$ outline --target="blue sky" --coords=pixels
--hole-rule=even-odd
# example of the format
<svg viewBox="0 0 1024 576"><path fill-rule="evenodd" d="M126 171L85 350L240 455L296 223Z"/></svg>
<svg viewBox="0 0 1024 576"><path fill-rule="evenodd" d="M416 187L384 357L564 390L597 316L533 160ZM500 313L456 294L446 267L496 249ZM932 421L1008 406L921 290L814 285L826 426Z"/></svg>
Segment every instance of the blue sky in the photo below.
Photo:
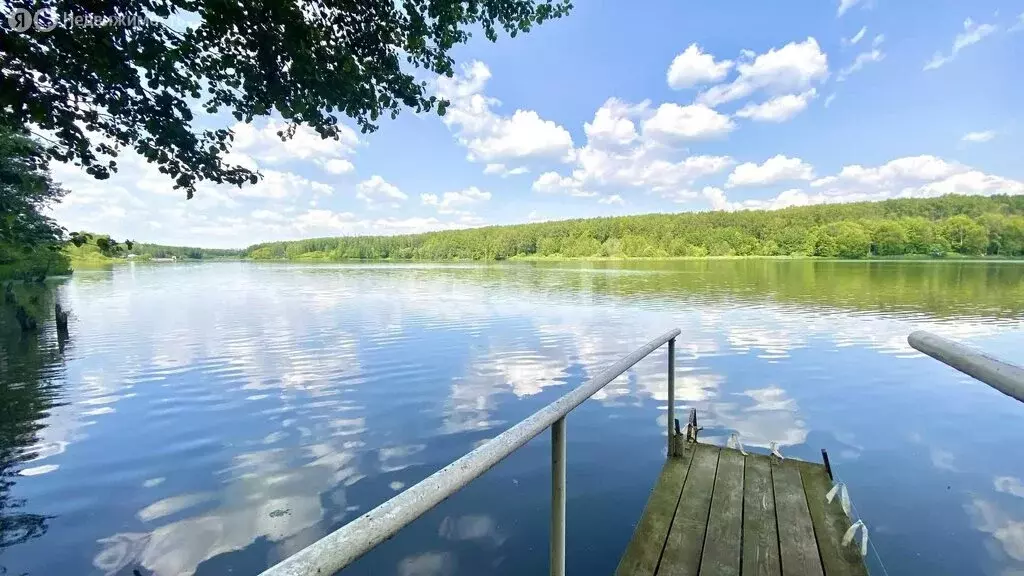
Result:
<svg viewBox="0 0 1024 576"><path fill-rule="evenodd" d="M580 2L569 16L493 44L480 37L454 51L459 73L452 79L425 78L453 103L446 117L405 113L369 136L350 131L340 143L303 135L285 145L274 139L275 118L237 127L233 160L261 169L266 179L252 188L202 186L190 202L153 168L133 154L122 155L120 173L106 182L95 182L72 166L54 165L55 176L72 192L54 212L63 225L141 241L236 248L260 241L355 234L386 234L590 216L708 210L769 209L795 205L959 193L965 194L1024 193L1023 80L1019 73L1024 54L1024 3L884 0L675 2ZM224 118L204 118L206 124L231 126Z"/></svg>

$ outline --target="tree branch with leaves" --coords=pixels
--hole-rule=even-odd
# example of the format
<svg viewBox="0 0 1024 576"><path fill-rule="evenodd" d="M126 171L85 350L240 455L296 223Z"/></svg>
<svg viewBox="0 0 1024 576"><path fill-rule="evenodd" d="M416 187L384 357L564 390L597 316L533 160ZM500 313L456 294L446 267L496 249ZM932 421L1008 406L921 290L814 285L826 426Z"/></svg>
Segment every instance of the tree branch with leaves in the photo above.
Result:
<svg viewBox="0 0 1024 576"><path fill-rule="evenodd" d="M3 18L16 9L44 10L44 19L88 14L138 24L134 26L56 27L52 31L0 32L0 123L47 135L46 158L82 165L90 175L104 180L117 170L117 154L131 148L153 163L191 198L201 180L240 186L257 182L259 174L224 161L234 136L229 128L201 129L196 124L196 113L229 112L236 121L249 123L258 117L278 113L290 126L277 134L286 141L301 124L326 139L339 139L339 120L350 117L364 133L376 130L381 116L396 117L404 108L443 115L448 103L429 93L428 84L413 75L416 69L451 77L454 63L449 50L471 38L471 29L478 29L493 42L501 31L514 36L548 20L566 15L572 6L568 0L403 0L15 0L3 3Z"/></svg>

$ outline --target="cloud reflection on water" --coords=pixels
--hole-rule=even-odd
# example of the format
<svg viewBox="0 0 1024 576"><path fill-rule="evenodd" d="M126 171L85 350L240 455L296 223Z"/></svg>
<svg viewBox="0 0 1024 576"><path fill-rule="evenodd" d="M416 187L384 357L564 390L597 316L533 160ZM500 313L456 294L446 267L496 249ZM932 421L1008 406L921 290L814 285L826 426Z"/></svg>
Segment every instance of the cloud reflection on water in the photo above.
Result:
<svg viewBox="0 0 1024 576"><path fill-rule="evenodd" d="M101 442L126 430L96 427L142 412L128 433L156 439L160 462L145 461L145 453L118 453L110 465L130 468L135 486L159 477L119 527L96 535L95 567L110 574L137 563L159 575L194 573L206 559L245 549L261 537L273 543L273 558L286 554L440 466L435 454L460 453L507 427L521 406L543 405L669 328L680 327L676 397L680 409L695 407L705 427L738 432L747 446L799 445L808 441L810 404L788 382L767 377L767 368L796 366L803 354L863 350L897 356L912 355L904 336L913 328L926 328L961 339L995 334L1020 326L1005 317L960 317L956 323L922 310L849 307L818 302L802 306L763 291L722 289L709 280L700 291L657 280L646 283L643 272L444 267L306 267L139 268L129 282L115 272L117 283L78 284L75 311L81 317L80 362L70 364L67 404L51 411L39 439L34 469L56 477L66 473L62 458L80 442ZM593 396L602 418L632 411L646 435L664 435L667 391L665 350L660 350ZM510 535L498 530L497 518L481 514L450 514L437 530L442 541L499 548ZM431 546L391 564L399 574L456 574L461 565L455 552ZM981 501L973 509L983 527L1016 559L1019 524ZM384 489L356 500L350 488L361 481ZM1019 485L1003 479L995 486L1012 495ZM112 299L98 298L113 289Z"/></svg>

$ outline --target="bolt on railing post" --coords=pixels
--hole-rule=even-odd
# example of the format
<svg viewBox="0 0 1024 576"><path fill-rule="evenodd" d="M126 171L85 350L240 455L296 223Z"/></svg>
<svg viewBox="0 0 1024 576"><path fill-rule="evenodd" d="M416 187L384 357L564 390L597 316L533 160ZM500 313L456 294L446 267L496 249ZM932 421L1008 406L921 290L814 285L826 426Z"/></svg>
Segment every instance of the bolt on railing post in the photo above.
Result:
<svg viewBox="0 0 1024 576"><path fill-rule="evenodd" d="M550 576L565 576L565 517L566 495L566 471L565 416L554 422L551 427L552 435L552 492L551 515L550 566Z"/></svg>
<svg viewBox="0 0 1024 576"><path fill-rule="evenodd" d="M675 400L675 338L668 340L668 373L667 377L668 385L667 429L668 446L667 455L669 458L673 456L673 452Z"/></svg>

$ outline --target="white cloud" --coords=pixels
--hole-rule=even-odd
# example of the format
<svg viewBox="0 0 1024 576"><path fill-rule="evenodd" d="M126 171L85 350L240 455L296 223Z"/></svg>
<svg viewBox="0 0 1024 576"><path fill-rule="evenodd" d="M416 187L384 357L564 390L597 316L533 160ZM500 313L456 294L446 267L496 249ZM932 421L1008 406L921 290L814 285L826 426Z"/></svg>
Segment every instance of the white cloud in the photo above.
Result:
<svg viewBox="0 0 1024 576"><path fill-rule="evenodd" d="M981 143L990 141L996 136L996 132L993 130L987 130L985 131L969 132L964 135L961 140L964 142L975 143Z"/></svg>
<svg viewBox="0 0 1024 576"><path fill-rule="evenodd" d="M350 161L342 159L333 158L324 162L323 166L326 171L332 174L342 174L351 172L354 170L354 166Z"/></svg>
<svg viewBox="0 0 1024 576"><path fill-rule="evenodd" d="M510 169L506 167L506 165L499 163L488 163L484 169L484 173L489 175L494 174L498 175L503 178L510 176L524 174L529 172L529 168L522 166Z"/></svg>
<svg viewBox="0 0 1024 576"><path fill-rule="evenodd" d="M485 224L482 220L472 217L467 220L462 220L455 222L445 222L432 217L412 217L403 219L391 218L373 220L364 223L365 227L374 234L416 234L430 231L465 228Z"/></svg>
<svg viewBox="0 0 1024 576"><path fill-rule="evenodd" d="M100 206L100 217L103 219L119 219L127 216L127 212L122 206Z"/></svg>
<svg viewBox="0 0 1024 576"><path fill-rule="evenodd" d="M927 71L937 69L953 60L958 54L963 49L979 42L996 31L997 27L991 24L979 24L975 22L970 18L967 18L963 24L964 31L956 35L954 39L951 51L948 55L944 55L940 52L936 52L933 56L924 66L923 70Z"/></svg>
<svg viewBox="0 0 1024 576"><path fill-rule="evenodd" d="M615 194L600 198L598 201L601 204L613 205L612 204L624 205L625 203L623 199L620 195Z"/></svg>
<svg viewBox="0 0 1024 576"><path fill-rule="evenodd" d="M555 157L565 160L572 158L573 142L568 131L553 122L541 119L535 111L517 110L510 119L502 118L497 120L488 133L479 135L470 139L467 145L470 151L470 159L484 161L502 158L523 158L532 156Z"/></svg>
<svg viewBox="0 0 1024 576"><path fill-rule="evenodd" d="M270 170L262 170L263 177L256 185L247 185L234 190L234 194L242 197L274 199L296 198L307 193L329 195L333 193L333 188L326 184L310 180L295 173ZM196 194L197 198L204 195L217 194L212 187L201 186Z"/></svg>
<svg viewBox="0 0 1024 576"><path fill-rule="evenodd" d="M855 6L864 2L864 0L839 0L839 6L837 12L837 17L841 17L850 9Z"/></svg>
<svg viewBox="0 0 1024 576"><path fill-rule="evenodd" d="M573 156L573 142L569 132L554 122L542 119L534 110L517 110L510 116L501 116L491 109L501 104L498 100L484 95L483 90L492 73L483 62L474 61L462 67L461 73L451 78L440 76L436 79L437 94L452 103L442 121L456 132L458 141L467 148L469 161L493 162L504 159L520 159L532 157L553 158L569 162Z"/></svg>
<svg viewBox="0 0 1024 576"><path fill-rule="evenodd" d="M687 189L679 189L677 190L665 191L661 193L661 197L665 199L670 200L676 203L686 203L698 197L700 193Z"/></svg>
<svg viewBox="0 0 1024 576"><path fill-rule="evenodd" d="M828 75L827 56L812 36L801 42L791 42L778 49L772 48L767 52L752 59L747 58L736 65L738 76L733 82L714 86L698 95L698 102L714 107L732 101L747 97L759 90L763 90L773 95L806 90L816 81L824 80Z"/></svg>
<svg viewBox="0 0 1024 576"><path fill-rule="evenodd" d="M702 194L708 201L711 206L712 210L733 210L740 207L736 204L728 202L724 191L718 188L709 186L702 189Z"/></svg>
<svg viewBox="0 0 1024 576"><path fill-rule="evenodd" d="M978 195L1007 194L1013 195L1024 194L1024 182L1009 179L997 176L986 174L976 170L972 170L954 175L939 181L925 184L916 188L905 189L901 191L900 196L907 197L930 197L948 194Z"/></svg>
<svg viewBox="0 0 1024 576"><path fill-rule="evenodd" d="M832 94L825 98L824 105L825 108L829 108L832 103L836 98L836 94L834 93Z"/></svg>
<svg viewBox="0 0 1024 576"><path fill-rule="evenodd" d="M265 209L258 209L251 212L251 217L257 220L280 221L285 221L286 217L281 213Z"/></svg>
<svg viewBox="0 0 1024 576"><path fill-rule="evenodd" d="M224 162L230 165L236 165L249 170L254 171L259 170L259 165L253 158L246 154L234 150L224 155Z"/></svg>
<svg viewBox="0 0 1024 576"><path fill-rule="evenodd" d="M767 208L771 210L795 206L804 206L818 203L817 197L813 197L798 189L790 189L780 193L778 196L769 201Z"/></svg>
<svg viewBox="0 0 1024 576"><path fill-rule="evenodd" d="M940 179L962 171L961 167L934 156L920 155L921 156L899 158L876 168L866 168L860 165L850 165L843 167L839 174L816 180L810 184L814 187L826 187L838 185L850 186L854 185L870 188L890 188L905 183Z"/></svg>
<svg viewBox="0 0 1024 576"><path fill-rule="evenodd" d="M776 155L760 165L751 162L739 164L729 176L726 183L727 188L742 186L764 186L784 181L801 180L811 180L815 177L813 167L799 158L790 158L783 155Z"/></svg>
<svg viewBox="0 0 1024 576"><path fill-rule="evenodd" d="M810 101L817 96L817 90L812 88L808 91L798 94L790 94L776 97L759 104L750 103L737 111L736 116L762 122L784 122L792 118L807 108Z"/></svg>
<svg viewBox="0 0 1024 576"><path fill-rule="evenodd" d="M707 186L702 192L714 210L768 209L772 210L794 206L865 201L876 201L894 198L920 198L954 194L969 195L1024 194L1024 182L984 173L959 164L950 163L934 156L916 156L896 159L878 167L866 168L858 165L846 166L836 175L812 181L810 186L818 191L811 194L799 189L787 190L772 198L730 201L723 190Z"/></svg>
<svg viewBox="0 0 1024 576"><path fill-rule="evenodd" d="M355 222L355 215L349 212L341 213L337 213L324 209L311 209L297 216L293 220L294 226L299 230L303 232L318 230L327 230L342 231L352 227Z"/></svg>
<svg viewBox="0 0 1024 576"><path fill-rule="evenodd" d="M872 43L872 49L858 54L853 62L848 66L841 69L837 76L836 80L842 82L853 73L858 71L869 63L882 61L885 56L880 47L884 40L884 35L877 35Z"/></svg>
<svg viewBox="0 0 1024 576"><path fill-rule="evenodd" d="M395 186L387 182L380 175L373 175L372 177L357 184L357 198L364 201L369 205L374 206L382 203L386 203L393 207L397 207L400 203L409 197Z"/></svg>
<svg viewBox="0 0 1024 576"><path fill-rule="evenodd" d="M451 219L413 217L407 218L365 219L349 211L313 206L307 209L305 200L315 200L333 192L333 187L290 172L263 169L264 178L257 185L241 188L201 181L194 199L186 201L182 191L173 189L172 181L137 154L126 152L119 159L119 171L106 181L97 181L72 165L52 163L53 177L69 190L68 197L51 211L61 224L73 230L87 230L111 234L115 237L177 245L198 245L212 247L242 247L256 242L338 235L388 234L480 226L486 222L471 214L453 210ZM378 175L356 187L364 200L388 203L404 199L404 194ZM467 201L483 201L488 193L472 188L438 199L449 206L464 206Z"/></svg>
<svg viewBox="0 0 1024 576"><path fill-rule="evenodd" d="M551 171L541 174L533 184L533 191L586 197L595 196L605 188L613 188L604 192L614 194L627 187L662 193L687 188L697 179L720 172L733 164L731 157L703 155L680 157L684 151L674 146L676 140L725 134L736 126L728 117L702 105L685 106L666 104L652 111L648 101L632 104L611 98L596 111L594 120L584 125L588 143L575 151L575 169L565 175ZM642 126L642 132L637 131L637 125Z"/></svg>
<svg viewBox="0 0 1024 576"><path fill-rule="evenodd" d="M898 197L931 197L945 194L988 195L1000 193L1011 194L1024 194L1024 183L984 173L956 163L951 163L933 156L923 155L896 159L878 167L868 168L858 165L846 166L836 175L812 181L811 186L821 190L828 202L876 200Z"/></svg>
<svg viewBox="0 0 1024 576"><path fill-rule="evenodd" d="M339 140L323 139L313 130L304 126L297 126L293 137L283 142L277 133L287 131L288 124L272 118L263 123L262 127L239 122L232 127L234 137L232 152L244 153L268 164L274 164L296 160L324 162L329 159L342 157L352 152L360 142L357 133L349 127L339 124Z"/></svg>
<svg viewBox="0 0 1024 576"><path fill-rule="evenodd" d="M584 183L579 179L572 177L564 177L555 172L547 172L540 175L533 183L532 188L535 192L548 193L562 193L576 197L592 197L597 195L597 192L588 191L583 189Z"/></svg>
<svg viewBox="0 0 1024 576"><path fill-rule="evenodd" d="M719 137L729 133L735 128L735 124L729 117L701 104L696 104L684 106L672 103L663 103L656 111L654 115L643 123L643 131L645 136L650 136L656 139L680 139L684 140L703 139Z"/></svg>
<svg viewBox="0 0 1024 576"><path fill-rule="evenodd" d="M324 236L383 235L418 233L435 230L457 229L485 224L484 220L471 215L463 215L455 220L442 220L432 217L361 219L351 212L339 212L326 209L310 209L287 217L275 216L271 211L254 211L249 219L234 217L223 217L184 220L180 222L181 231L191 239L200 236L204 238L202 245L234 246L239 247L256 242L274 240L288 240Z"/></svg>
<svg viewBox="0 0 1024 576"><path fill-rule="evenodd" d="M1012 33L1024 30L1024 11L1018 17L1016 22L1008 31Z"/></svg>
<svg viewBox="0 0 1024 576"><path fill-rule="evenodd" d="M60 224L72 230L87 230L142 240L156 240L152 236L180 233L189 224L203 221L220 211L237 209L246 197L275 198L332 190L329 186L286 172L264 171L265 178L258 184L240 189L227 185L200 182L194 200L185 201L185 191L173 189L173 180L160 172L156 164L149 163L134 151L124 151L118 159L118 171L105 181L97 180L71 164L51 163L51 173L54 179L70 192L63 200L49 211ZM180 243L195 242L194 238L186 237Z"/></svg>
<svg viewBox="0 0 1024 576"><path fill-rule="evenodd" d="M615 185L650 189L657 192L688 185L700 178L718 173L732 165L734 160L726 156L691 156L677 161L657 157L658 149L640 148L623 155L619 155L593 148L585 148L580 155L580 169L573 172L573 179L603 185Z"/></svg>
<svg viewBox="0 0 1024 576"><path fill-rule="evenodd" d="M639 138L634 122L630 119L645 112L650 104L647 100L636 105L631 105L615 98L609 98L596 112L593 122L584 124L584 130L589 142L605 145L622 146L630 144Z"/></svg>
<svg viewBox="0 0 1024 576"><path fill-rule="evenodd" d="M451 192L445 192L440 198L435 194L421 194L421 200L422 204L436 207L439 213L445 214L452 213L466 214L457 209L488 200L492 197L490 192L482 191L474 186L461 191Z"/></svg>
<svg viewBox="0 0 1024 576"><path fill-rule="evenodd" d="M863 26L854 36L844 42L850 45L855 45L863 39L866 34L867 30L867 26Z"/></svg>
<svg viewBox="0 0 1024 576"><path fill-rule="evenodd" d="M828 199L823 195L809 195L799 189L791 189L784 191L775 197L765 200L752 199L741 201L729 201L724 191L718 188L706 187L702 192L713 210L719 210L730 211L754 209L767 210L775 210L795 206L804 206L825 203Z"/></svg>
<svg viewBox="0 0 1024 576"><path fill-rule="evenodd" d="M699 84L718 82L724 79L733 66L733 62L729 60L715 62L713 55L704 53L698 44L694 43L674 58L667 72L667 81L669 86L674 89L689 88Z"/></svg>

